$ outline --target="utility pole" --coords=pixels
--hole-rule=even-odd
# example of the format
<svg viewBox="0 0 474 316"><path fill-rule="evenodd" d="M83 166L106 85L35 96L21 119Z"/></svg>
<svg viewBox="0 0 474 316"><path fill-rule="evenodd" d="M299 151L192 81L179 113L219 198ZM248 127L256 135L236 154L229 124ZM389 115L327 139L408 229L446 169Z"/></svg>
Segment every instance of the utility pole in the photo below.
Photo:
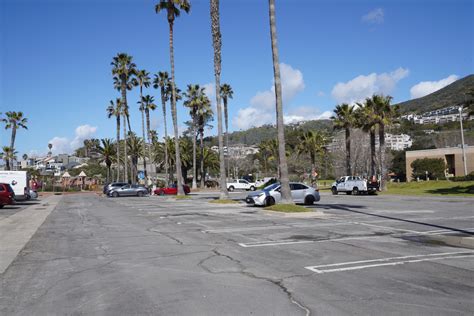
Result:
<svg viewBox="0 0 474 316"><path fill-rule="evenodd" d="M467 176L467 167L466 158L465 147L463 131L462 114L463 107L461 106L457 109L459 110L460 120L461 138L462 145L461 143L463 157L464 175Z"/></svg>

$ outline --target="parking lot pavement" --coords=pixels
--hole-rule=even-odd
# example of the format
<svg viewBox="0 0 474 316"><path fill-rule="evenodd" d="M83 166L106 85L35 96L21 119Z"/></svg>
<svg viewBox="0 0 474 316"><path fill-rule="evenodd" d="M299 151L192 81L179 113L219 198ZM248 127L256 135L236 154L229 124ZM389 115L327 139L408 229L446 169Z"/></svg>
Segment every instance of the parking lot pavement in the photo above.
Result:
<svg viewBox="0 0 474 316"><path fill-rule="evenodd" d="M41 200L34 200L30 201L20 201L13 205L6 205L2 208L0 210L0 222L3 218L4 219L21 211L30 206L39 204Z"/></svg>
<svg viewBox="0 0 474 316"><path fill-rule="evenodd" d="M429 238L443 234L471 235L474 230L471 200L382 196L325 196L312 208L324 212L325 216L303 218L278 216L244 204L221 205L209 203L212 195L190 195L188 199L177 200L172 197L110 198L83 195L65 197L59 208L55 210L2 277L0 313L9 314L33 312L43 314L53 313L162 314L302 314L362 314L366 315L395 314L470 314L474 309L472 297L474 261L474 249L453 247ZM246 193L231 194L233 199L241 199Z"/></svg>

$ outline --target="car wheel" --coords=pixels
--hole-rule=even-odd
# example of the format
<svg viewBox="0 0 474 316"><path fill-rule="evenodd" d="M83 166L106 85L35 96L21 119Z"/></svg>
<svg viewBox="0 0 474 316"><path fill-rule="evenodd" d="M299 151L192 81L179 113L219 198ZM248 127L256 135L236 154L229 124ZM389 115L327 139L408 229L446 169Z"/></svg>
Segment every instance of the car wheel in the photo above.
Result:
<svg viewBox="0 0 474 316"><path fill-rule="evenodd" d="M164 191L160 191L159 194L161 196L163 196L165 194Z"/></svg>
<svg viewBox="0 0 474 316"><path fill-rule="evenodd" d="M315 200L314 196L312 195L308 195L305 199L304 204L307 205L313 205Z"/></svg>
<svg viewBox="0 0 474 316"><path fill-rule="evenodd" d="M144 193L142 191L138 191L140 192L137 192L137 196L139 197L143 197Z"/></svg>
<svg viewBox="0 0 474 316"><path fill-rule="evenodd" d="M265 206L271 206L275 204L275 199L272 197L267 197L265 200Z"/></svg>
<svg viewBox="0 0 474 316"><path fill-rule="evenodd" d="M250 189L251 191L255 191L256 188L253 186L251 186Z"/></svg>
<svg viewBox="0 0 474 316"><path fill-rule="evenodd" d="M358 188L356 187L354 187L352 191L352 194L355 195L359 195L360 193Z"/></svg>
<svg viewBox="0 0 474 316"><path fill-rule="evenodd" d="M4 207L4 205L0 205L0 209Z"/></svg>
<svg viewBox="0 0 474 316"><path fill-rule="evenodd" d="M331 191L333 195L337 195L338 193L338 192L336 187L333 187L332 186Z"/></svg>
<svg viewBox="0 0 474 316"><path fill-rule="evenodd" d="M231 192L234 191L234 187L232 186L231 186L227 189Z"/></svg>
<svg viewBox="0 0 474 316"><path fill-rule="evenodd" d="M112 195L114 197L119 197L119 193L117 192L113 192Z"/></svg>

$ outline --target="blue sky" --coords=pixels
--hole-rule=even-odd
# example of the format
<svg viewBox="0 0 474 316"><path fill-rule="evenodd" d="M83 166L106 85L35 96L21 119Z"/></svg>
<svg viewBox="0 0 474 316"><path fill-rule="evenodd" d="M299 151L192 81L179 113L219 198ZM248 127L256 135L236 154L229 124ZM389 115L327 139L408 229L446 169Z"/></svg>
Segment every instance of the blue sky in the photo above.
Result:
<svg viewBox="0 0 474 316"><path fill-rule="evenodd" d="M277 25L284 96L284 111L287 122L327 117L337 103L353 102L377 92L393 95L395 103L422 96L474 72L473 0L389 0L385 1L339 0L277 0ZM18 131L16 146L19 155L46 153L48 142L53 142L53 152L71 151L82 143L84 138L115 138L114 120L107 119L105 110L110 100L119 96L112 84L110 61L118 52L125 52L133 56L138 67L153 73L169 69L168 26L163 14L155 15L154 4L158 1L105 0L0 0L0 112L23 111L29 120L29 131ZM234 97L230 102L230 130L237 130L274 122L273 75L269 30L268 1L262 0L221 0L221 25L223 38L222 65L222 80L233 87ZM209 0L191 0L192 8L190 15L183 14L175 23L175 56L177 85L183 89L191 82L209 87L208 94L213 97L213 55L209 21ZM141 118L138 109L138 88L129 93L132 129L141 132ZM159 137L163 136L161 110L152 113L152 124L158 131ZM10 131L0 130L0 144L9 144ZM180 126L188 117L188 112L178 103ZM159 100L159 92L151 88L144 92Z"/></svg>

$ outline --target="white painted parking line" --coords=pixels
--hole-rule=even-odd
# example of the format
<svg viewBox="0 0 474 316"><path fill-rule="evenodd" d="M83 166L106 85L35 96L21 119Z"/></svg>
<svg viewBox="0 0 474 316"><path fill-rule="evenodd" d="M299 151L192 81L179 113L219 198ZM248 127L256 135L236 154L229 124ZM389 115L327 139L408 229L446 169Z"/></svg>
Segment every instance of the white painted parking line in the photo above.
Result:
<svg viewBox="0 0 474 316"><path fill-rule="evenodd" d="M307 269L318 274L327 273L347 271L386 266L391 266L428 261L444 260L448 259L465 258L470 258L474 257L474 251L470 251L468 252L459 252L441 253L422 255L405 256L367 260L347 262L305 267Z"/></svg>
<svg viewBox="0 0 474 316"><path fill-rule="evenodd" d="M273 225L271 226L256 226L252 227L226 228L216 229L204 230L201 232L206 233L226 233L241 232L259 230L263 230L282 229L286 229L293 228L285 225Z"/></svg>
<svg viewBox="0 0 474 316"><path fill-rule="evenodd" d="M391 227L387 226L377 225L361 222L354 222L352 223L356 224L373 227L381 228L394 231L398 231L414 233L418 234L423 232L411 230L396 228Z"/></svg>
<svg viewBox="0 0 474 316"><path fill-rule="evenodd" d="M274 246L284 245L293 244L299 244L312 243L315 241L311 240L281 240L277 241L265 241L246 243L238 243L239 246L246 248L253 247Z"/></svg>

